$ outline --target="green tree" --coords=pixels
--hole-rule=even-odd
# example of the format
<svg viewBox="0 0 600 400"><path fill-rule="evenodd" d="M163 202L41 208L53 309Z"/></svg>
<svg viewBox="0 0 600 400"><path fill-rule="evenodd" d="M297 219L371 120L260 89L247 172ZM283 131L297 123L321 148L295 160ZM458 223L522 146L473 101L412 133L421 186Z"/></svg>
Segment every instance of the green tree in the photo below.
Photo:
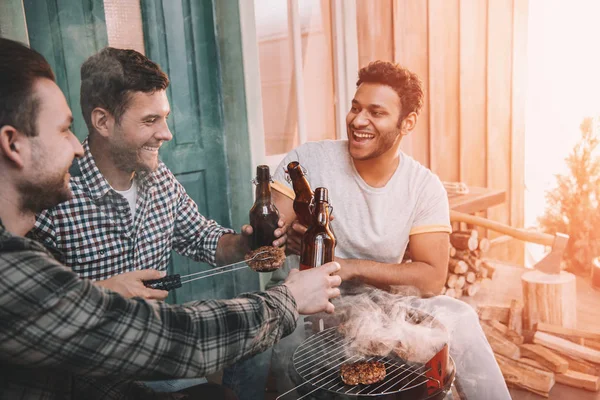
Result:
<svg viewBox="0 0 600 400"><path fill-rule="evenodd" d="M600 254L600 159L596 150L599 144L599 138L594 133L592 128L593 118L585 118L580 126L581 138L566 159L568 174L558 174L556 178L557 186L546 193L547 206L544 215L539 218L540 225L545 232L552 233L561 232L569 235L570 239L564 257L567 270L579 274L589 273L592 259Z"/></svg>

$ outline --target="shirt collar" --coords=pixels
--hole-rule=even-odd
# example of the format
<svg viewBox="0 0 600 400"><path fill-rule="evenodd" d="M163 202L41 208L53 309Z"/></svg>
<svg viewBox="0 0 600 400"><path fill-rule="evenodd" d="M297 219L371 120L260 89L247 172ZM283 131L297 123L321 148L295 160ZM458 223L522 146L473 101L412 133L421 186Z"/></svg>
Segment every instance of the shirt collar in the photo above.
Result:
<svg viewBox="0 0 600 400"><path fill-rule="evenodd" d="M111 186L99 170L91 153L89 146L88 138L86 138L82 144L84 150L84 154L78 161L84 184L88 187L90 197L95 200L100 199L112 190ZM143 189L147 186L152 186L157 183L156 172L140 172L136 174L135 178L138 183L139 187Z"/></svg>

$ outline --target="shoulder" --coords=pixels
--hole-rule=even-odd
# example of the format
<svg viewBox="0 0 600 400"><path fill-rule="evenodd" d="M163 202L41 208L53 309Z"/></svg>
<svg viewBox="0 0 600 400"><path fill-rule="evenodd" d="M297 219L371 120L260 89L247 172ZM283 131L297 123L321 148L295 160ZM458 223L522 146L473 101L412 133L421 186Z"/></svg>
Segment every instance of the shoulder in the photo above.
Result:
<svg viewBox="0 0 600 400"><path fill-rule="evenodd" d="M424 191L429 193L436 192L443 192L445 195L445 190L442 182L440 178L428 168L416 160L402 152L403 161L405 164L405 170L413 183Z"/></svg>

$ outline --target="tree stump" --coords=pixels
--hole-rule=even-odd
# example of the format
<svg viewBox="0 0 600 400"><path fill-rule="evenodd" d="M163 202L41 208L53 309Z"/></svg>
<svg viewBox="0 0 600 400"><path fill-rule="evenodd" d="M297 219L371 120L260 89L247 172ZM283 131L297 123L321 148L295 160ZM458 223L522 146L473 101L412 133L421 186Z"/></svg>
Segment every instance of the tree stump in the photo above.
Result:
<svg viewBox="0 0 600 400"><path fill-rule="evenodd" d="M563 271L559 274L547 274L537 270L533 270L522 274L523 300L524 304L523 313L523 321L524 329L533 330L538 322L543 322L570 328L576 328L576 280L574 275Z"/></svg>

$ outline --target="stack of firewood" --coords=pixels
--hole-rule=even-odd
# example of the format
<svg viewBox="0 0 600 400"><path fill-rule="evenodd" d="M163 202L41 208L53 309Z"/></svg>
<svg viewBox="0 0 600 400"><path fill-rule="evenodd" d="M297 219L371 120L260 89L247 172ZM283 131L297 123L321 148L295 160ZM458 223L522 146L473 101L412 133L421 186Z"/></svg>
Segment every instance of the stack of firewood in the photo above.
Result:
<svg viewBox="0 0 600 400"><path fill-rule="evenodd" d="M491 346L508 386L522 388L547 398L555 382L596 392L600 390L600 333L566 328L560 326L539 322L533 331L523 330L523 307L520 301L514 299L509 307L479 306L478 312L482 327Z"/></svg>
<svg viewBox="0 0 600 400"><path fill-rule="evenodd" d="M477 230L472 230L468 231L457 231L450 234L450 255L447 282L441 293L451 297L458 298L465 296L473 296L482 288L490 283L495 270L492 266L482 259L483 254L489 250L490 242L487 238L480 238Z"/></svg>

